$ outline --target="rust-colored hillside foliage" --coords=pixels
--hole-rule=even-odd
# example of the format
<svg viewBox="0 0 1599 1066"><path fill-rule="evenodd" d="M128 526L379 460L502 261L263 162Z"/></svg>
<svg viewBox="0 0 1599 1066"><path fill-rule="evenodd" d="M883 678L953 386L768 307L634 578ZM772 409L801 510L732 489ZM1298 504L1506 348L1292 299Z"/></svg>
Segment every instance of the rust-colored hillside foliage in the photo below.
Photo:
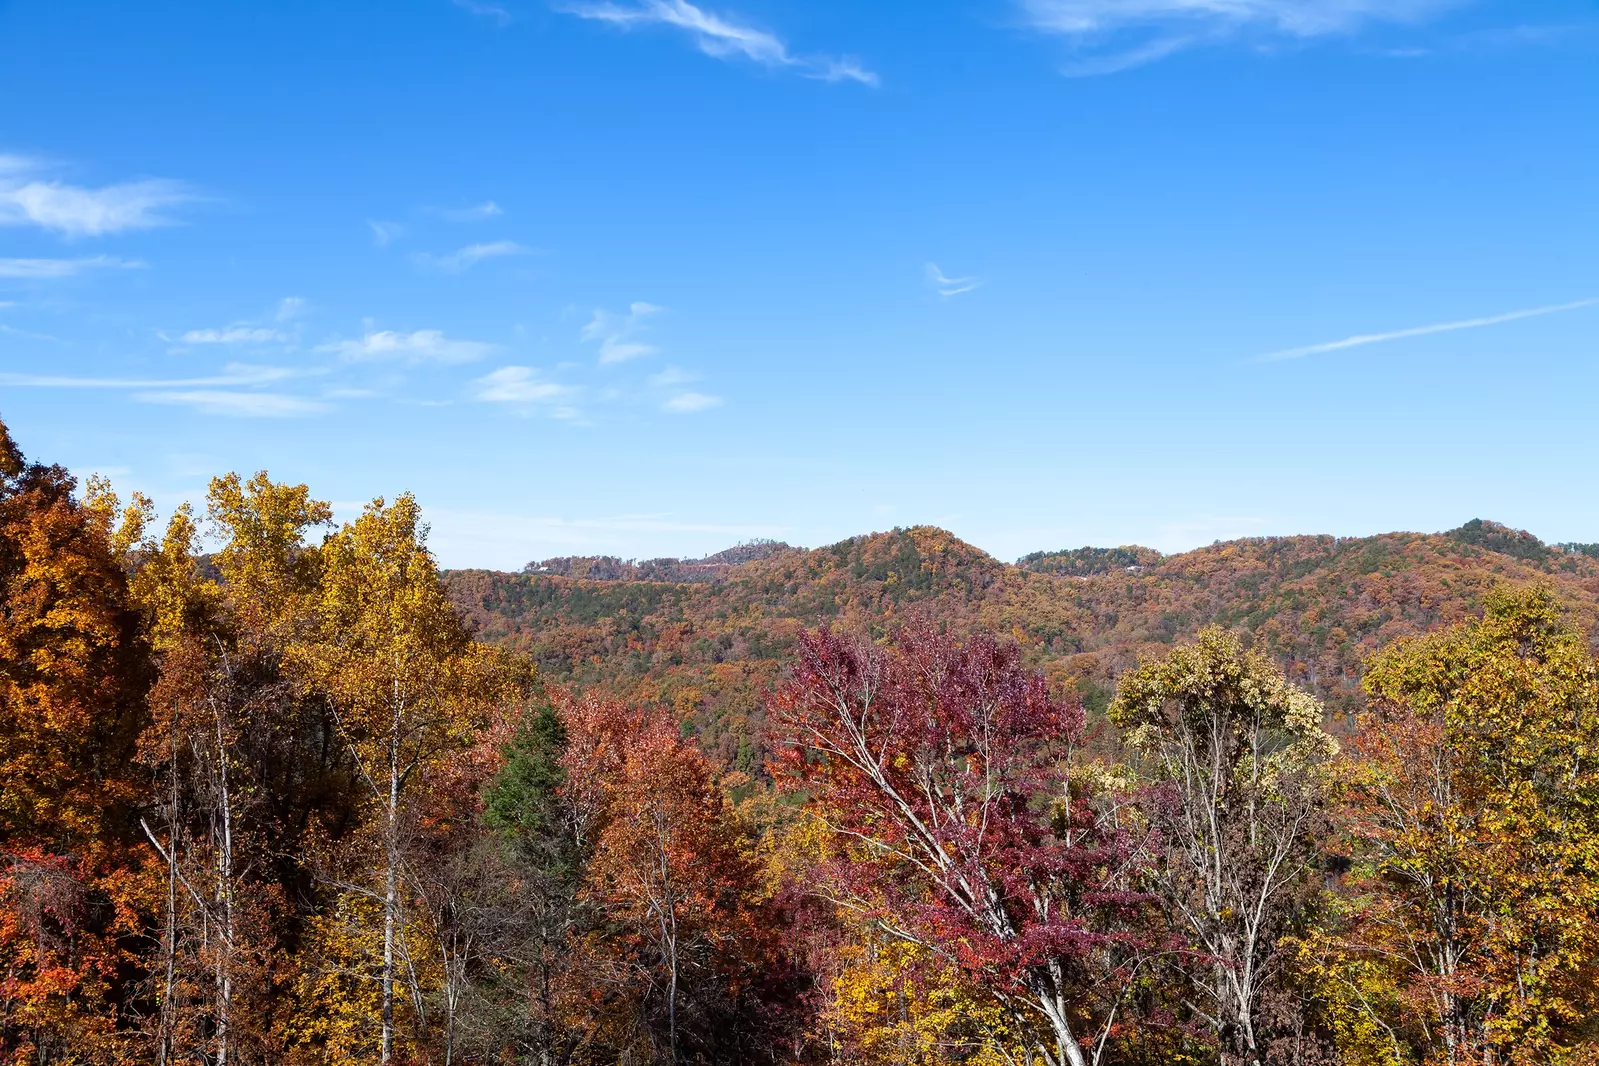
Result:
<svg viewBox="0 0 1599 1066"><path fill-rule="evenodd" d="M1116 679L1145 653L1160 650L1214 623L1243 631L1296 682L1316 693L1339 716L1360 709L1361 661L1395 639L1462 622L1480 612L1483 594L1498 585L1546 584L1563 601L1579 631L1599 636L1599 560L1490 523L1474 522L1445 534L1393 533L1364 538L1305 536L1240 539L1166 557L1145 548L1039 553L1009 566L938 528L920 527L859 537L814 550L788 549L685 582L583 579L536 572L455 571L444 575L451 597L479 627L480 638L530 653L546 677L673 705L698 727L707 749L745 770L758 766L763 692L779 680L801 630L825 622L882 632L924 613L959 631L982 629L1010 634L1025 646L1031 664L1062 685L1076 685L1092 711L1102 708Z"/></svg>

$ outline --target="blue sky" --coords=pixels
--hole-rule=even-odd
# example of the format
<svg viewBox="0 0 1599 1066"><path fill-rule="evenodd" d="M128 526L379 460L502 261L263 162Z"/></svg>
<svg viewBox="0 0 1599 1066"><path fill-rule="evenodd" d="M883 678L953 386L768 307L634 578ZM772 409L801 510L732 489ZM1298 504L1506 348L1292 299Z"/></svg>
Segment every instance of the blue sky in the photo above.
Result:
<svg viewBox="0 0 1599 1066"><path fill-rule="evenodd" d="M1138 542L1173 551L1231 536L1446 528L1481 515L1556 539L1599 540L1599 418L1599 9L1575 0L973 0L945 3L760 0L505 0L236 4L11 0L0 11L0 409L28 452L151 494L164 510L201 494L212 473L265 468L351 510L375 494L417 493L445 564L507 567L556 554L695 555L760 535L811 546L897 525L933 522L1006 559L1033 549Z"/></svg>

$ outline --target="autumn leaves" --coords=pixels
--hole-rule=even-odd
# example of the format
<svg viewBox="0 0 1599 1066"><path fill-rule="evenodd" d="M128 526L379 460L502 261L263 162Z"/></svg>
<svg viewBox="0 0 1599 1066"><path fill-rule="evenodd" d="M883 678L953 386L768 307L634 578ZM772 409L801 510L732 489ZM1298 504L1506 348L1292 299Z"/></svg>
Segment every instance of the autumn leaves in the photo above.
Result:
<svg viewBox="0 0 1599 1066"><path fill-rule="evenodd" d="M62 470L28 463L0 433L0 1060L46 1064L805 1063L1074 1066L1159 1063L1509 1066L1593 1061L1599 1001L1599 665L1547 592L1510 590L1491 597L1480 620L1388 649L1370 664L1362 717L1336 723L1241 636L1214 629L1124 674L1106 718L1095 719L1030 667L1027 649L982 633L949 633L935 618L871 636L822 627L801 635L784 682L767 693L766 775L735 772L705 753L677 709L544 686L525 660L477 641L444 595L415 500L375 501L342 527L305 487L230 476L213 481L203 517L181 508L158 533L142 499L125 507L98 483L81 495Z"/></svg>
<svg viewBox="0 0 1599 1066"><path fill-rule="evenodd" d="M300 1063L756 1061L773 1058L798 1023L798 972L782 963L774 885L706 757L667 712L541 691L526 662L475 641L443 594L414 500L376 501L339 529L305 487L230 476L213 481L203 522L185 507L155 536L144 500L124 508L100 485L80 501L62 470L26 464L7 439L0 511L5 696L0 726L4 870L0 874L0 1059L44 1063Z"/></svg>
<svg viewBox="0 0 1599 1066"><path fill-rule="evenodd" d="M886 647L822 631L805 637L793 677L775 706L793 744L780 762L788 781L804 790L818 824L811 874L847 944L824 970L828 1009L858 1061L957 1061L1061 1064L1165 1062L1411 1064L1589 1063L1599 1051L1599 673L1586 641L1566 627L1551 595L1535 588L1490 595L1483 620L1393 647L1375 660L1366 681L1372 701L1342 746L1325 730L1323 709L1236 636L1216 628L1123 676L1108 718L1120 735L1095 743L1078 710L1054 700L1011 648L980 635L960 644L925 629L904 630Z"/></svg>
<svg viewBox="0 0 1599 1066"><path fill-rule="evenodd" d="M1543 591L1493 594L1481 621L1410 642L1376 657L1366 681L1374 702L1349 743L1355 752L1344 811L1354 866L1343 934L1326 939L1357 963L1350 974L1321 958L1327 975L1348 990L1338 1002L1344 1024L1354 1026L1366 1012L1381 1018L1391 1043L1422 1048L1437 1061L1591 1063L1599 1049L1599 671L1586 641L1565 626L1557 603Z"/></svg>

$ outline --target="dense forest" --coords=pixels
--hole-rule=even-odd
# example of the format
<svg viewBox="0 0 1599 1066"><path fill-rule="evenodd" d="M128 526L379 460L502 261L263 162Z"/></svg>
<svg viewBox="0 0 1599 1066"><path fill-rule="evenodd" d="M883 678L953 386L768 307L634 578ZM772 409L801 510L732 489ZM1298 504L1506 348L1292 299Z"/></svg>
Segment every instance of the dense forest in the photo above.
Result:
<svg viewBox="0 0 1599 1066"><path fill-rule="evenodd" d="M158 518L149 502L27 458L0 427L0 1061L55 1064L572 1064L971 1064L975 1066L1375 1066L1585 1064L1599 1059L1599 553L1477 520L1442 535L1260 538L1169 556L1136 546L1037 553L1008 566L931 527L861 537L812 551L759 542L700 560L547 559L518 574L438 570L414 498L377 499L342 525L310 489L258 474L217 476L203 505Z"/></svg>
<svg viewBox="0 0 1599 1066"><path fill-rule="evenodd" d="M924 527L859 537L810 552L767 543L699 560L558 559L529 564L521 574L458 570L443 574L450 597L468 614L482 639L532 656L545 679L673 706L720 762L757 775L764 760L765 695L783 676L802 632L825 623L881 636L907 621L928 617L955 631L1000 633L1020 644L1026 664L1081 698L1092 712L1104 711L1120 674L1211 624L1236 630L1331 710L1335 732L1366 705L1360 681L1365 660L1394 641L1476 617L1488 591L1504 583L1549 588L1569 610L1569 622L1593 641L1599 628L1599 545L1545 545L1531 535L1477 519L1443 535L1397 533L1365 538L1306 536L1233 541L1170 557L1141 546L1037 553L1008 566L939 529Z"/></svg>

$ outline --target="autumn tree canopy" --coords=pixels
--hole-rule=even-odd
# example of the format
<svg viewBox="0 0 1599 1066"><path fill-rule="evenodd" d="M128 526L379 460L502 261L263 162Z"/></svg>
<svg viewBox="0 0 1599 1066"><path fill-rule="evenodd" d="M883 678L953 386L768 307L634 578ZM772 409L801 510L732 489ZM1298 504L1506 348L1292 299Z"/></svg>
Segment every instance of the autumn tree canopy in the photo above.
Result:
<svg viewBox="0 0 1599 1066"><path fill-rule="evenodd" d="M1592 1062L1599 1014L1599 669L1586 642L1570 629L1547 590L1507 590L1491 597L1481 621L1401 644L1375 659L1367 683L1375 702L1350 743L1356 754L1347 820L1362 885L1375 891L1370 903L1358 912L1348 935L1357 951L1379 960L1396 996L1390 1025L1429 1059L1446 1063Z"/></svg>
<svg viewBox="0 0 1599 1066"><path fill-rule="evenodd" d="M838 840L833 859L820 870L819 889L884 933L939 959L992 996L1039 1059L1052 1064L1107 1062L1142 938L1135 920L1144 903L1135 881L1144 843L1116 822L1114 807L1097 791L1094 768L1080 759L1085 719L1080 707L1051 695L1043 678L1022 668L1017 647L980 636L963 645L929 628L903 629L887 650L824 628L804 635L792 681L776 698L777 723L788 743L780 765L787 780L812 795L816 813Z"/></svg>
<svg viewBox="0 0 1599 1066"><path fill-rule="evenodd" d="M477 628L434 561L420 504L408 495L377 499L342 523L308 486L229 474L160 521L149 501L26 459L0 424L0 1059L46 1066L625 1066L1022 1066L1578 1066L1599 1054L1599 670L1572 597L1591 564L1486 522L1442 538L1509 561L1455 576L1473 595L1443 603L1424 581L1400 614L1350 633L1347 598L1393 592L1363 568L1415 547L1318 546L1352 571L1323 587L1297 574L1313 544L1259 544L1236 559L1243 585L1222 587L1228 549L1167 558L1136 548L1055 553L1008 571L937 530L919 529L808 553L776 544L640 574L613 595L570 573L522 575L527 604L585 616L527 654ZM1079 621L1099 612L1142 634L1115 654L1063 653ZM1234 625L1186 628L1187 607L1203 588ZM1311 650L1283 618L1322 618L1330 644ZM1270 611L1233 594L1257 578L1276 600ZM1336 647L1337 683L1305 687ZM1365 672L1364 702L1349 698L1350 670Z"/></svg>
<svg viewBox="0 0 1599 1066"><path fill-rule="evenodd" d="M1291 684L1261 654L1247 651L1235 635L1212 627L1163 658L1149 660L1123 678L1109 713L1151 786L1143 807L1160 839L1144 877L1167 909L1170 923L1187 939L1191 953L1182 967L1191 985L1189 1001L1213 1035L1224 1064L1264 1064L1275 1034L1263 1011L1263 999L1293 977L1281 944L1298 927L1328 830L1324 763L1337 749L1324 728L1321 704Z"/></svg>

